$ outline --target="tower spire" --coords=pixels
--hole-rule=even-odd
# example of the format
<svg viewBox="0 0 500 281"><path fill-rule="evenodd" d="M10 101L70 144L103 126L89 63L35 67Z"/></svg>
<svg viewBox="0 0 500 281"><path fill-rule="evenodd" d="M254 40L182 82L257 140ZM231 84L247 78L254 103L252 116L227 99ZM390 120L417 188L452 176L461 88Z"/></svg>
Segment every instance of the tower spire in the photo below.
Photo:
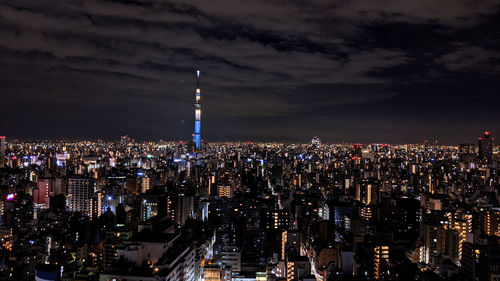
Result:
<svg viewBox="0 0 500 281"><path fill-rule="evenodd" d="M197 72L197 87L199 90L199 84L200 70L197 70L196 74Z"/></svg>
<svg viewBox="0 0 500 281"><path fill-rule="evenodd" d="M195 102L194 106L195 110L195 119L194 128L193 141L195 145L195 151L200 153L201 149L201 92L199 86L200 70L196 70L197 80L197 86L195 94Z"/></svg>

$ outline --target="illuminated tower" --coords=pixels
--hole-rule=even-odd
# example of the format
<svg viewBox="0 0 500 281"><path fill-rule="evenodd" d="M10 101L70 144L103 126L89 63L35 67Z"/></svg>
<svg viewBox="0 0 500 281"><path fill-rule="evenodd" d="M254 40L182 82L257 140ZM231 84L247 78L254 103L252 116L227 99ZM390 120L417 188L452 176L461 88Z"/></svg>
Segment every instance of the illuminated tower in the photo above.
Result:
<svg viewBox="0 0 500 281"><path fill-rule="evenodd" d="M193 141L195 145L195 151L200 153L201 149L201 94L199 86L199 82L200 72L201 71L197 70L197 86L195 96L195 105L194 103L195 111L195 119L194 128Z"/></svg>

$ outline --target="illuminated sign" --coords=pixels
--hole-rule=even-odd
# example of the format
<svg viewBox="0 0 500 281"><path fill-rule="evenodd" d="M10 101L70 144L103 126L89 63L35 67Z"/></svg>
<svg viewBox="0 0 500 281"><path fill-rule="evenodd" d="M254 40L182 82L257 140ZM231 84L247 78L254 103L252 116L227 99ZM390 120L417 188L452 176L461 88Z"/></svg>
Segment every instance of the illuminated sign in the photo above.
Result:
<svg viewBox="0 0 500 281"><path fill-rule="evenodd" d="M11 201L15 199L15 194L13 193L9 193L11 194L7 194L6 199L7 201Z"/></svg>

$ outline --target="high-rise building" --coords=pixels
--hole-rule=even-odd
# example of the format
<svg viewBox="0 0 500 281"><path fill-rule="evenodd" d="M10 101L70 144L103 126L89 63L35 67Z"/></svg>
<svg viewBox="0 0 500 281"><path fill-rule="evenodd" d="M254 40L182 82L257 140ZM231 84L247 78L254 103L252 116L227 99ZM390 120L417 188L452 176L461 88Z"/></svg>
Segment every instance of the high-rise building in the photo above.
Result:
<svg viewBox="0 0 500 281"><path fill-rule="evenodd" d="M484 215L484 231L486 235L491 236L496 236L500 237L500 208L493 208L491 209L486 211Z"/></svg>
<svg viewBox="0 0 500 281"><path fill-rule="evenodd" d="M494 140L490 132L489 131L485 131L484 134L484 144L483 144L485 147L485 158L489 161L493 160L492 159L493 153L493 140Z"/></svg>
<svg viewBox="0 0 500 281"><path fill-rule="evenodd" d="M374 258L373 262L374 268L374 276L373 276L375 280L381 279L382 272L383 270L383 266L389 262L389 247L385 245L383 246L379 245L374 248Z"/></svg>
<svg viewBox="0 0 500 281"><path fill-rule="evenodd" d="M200 70L197 70L197 86L195 96L195 105L194 103L195 111L195 118L194 129L193 140L195 147L195 151L200 153L201 149L201 93L199 85Z"/></svg>
<svg viewBox="0 0 500 281"><path fill-rule="evenodd" d="M44 204L47 209L49 206L49 197L60 194L65 194L65 191L63 187L63 180L59 178L42 178L44 179L39 179L37 183L37 187L33 191L33 202L40 204Z"/></svg>
<svg viewBox="0 0 500 281"><path fill-rule="evenodd" d="M99 218L99 216L103 214L104 213L103 208L103 196L102 192L96 192L91 194L90 202L90 206L89 208L90 210L89 215L90 219Z"/></svg>
<svg viewBox="0 0 500 281"><path fill-rule="evenodd" d="M484 138L480 137L476 140L478 140L478 145L477 143L478 149L478 158L481 159L484 157L483 144L483 139Z"/></svg>
<svg viewBox="0 0 500 281"><path fill-rule="evenodd" d="M445 233L443 225L431 223L426 223L422 222L420 226L420 237L422 244L420 252L420 261L430 265L434 267L440 262L441 256L445 248L444 246L445 239L444 235Z"/></svg>
<svg viewBox="0 0 500 281"><path fill-rule="evenodd" d="M0 168L4 168L5 166L5 136L0 136Z"/></svg>
<svg viewBox="0 0 500 281"><path fill-rule="evenodd" d="M140 182L141 186L141 193L145 193L147 191L151 189L151 178L146 176L142 177Z"/></svg>
<svg viewBox="0 0 500 281"><path fill-rule="evenodd" d="M50 195L51 188L51 184L50 180L46 179L42 179L38 181L37 186L38 187L33 190L33 202L39 204L45 204L45 207L48 207L49 203L48 199Z"/></svg>
<svg viewBox="0 0 500 281"><path fill-rule="evenodd" d="M67 204L71 211L78 211L84 215L91 216L91 205L90 203L92 194L94 193L94 188L91 179L85 178L69 178L68 181L68 199Z"/></svg>
<svg viewBox="0 0 500 281"><path fill-rule="evenodd" d="M493 145L494 139L489 131L485 131L484 134L483 138L478 138L478 155L479 159L491 161L492 160L493 152Z"/></svg>
<svg viewBox="0 0 500 281"><path fill-rule="evenodd" d="M478 245L466 241L463 245L463 257L461 262L462 268L461 268L463 276L467 278L466 280L479 280L478 276L480 275L480 267L481 253L482 247Z"/></svg>
<svg viewBox="0 0 500 281"><path fill-rule="evenodd" d="M175 212L175 222L176 222L178 226L182 227L186 221L188 219L193 217L194 209L194 197L189 195L181 194L177 197Z"/></svg>

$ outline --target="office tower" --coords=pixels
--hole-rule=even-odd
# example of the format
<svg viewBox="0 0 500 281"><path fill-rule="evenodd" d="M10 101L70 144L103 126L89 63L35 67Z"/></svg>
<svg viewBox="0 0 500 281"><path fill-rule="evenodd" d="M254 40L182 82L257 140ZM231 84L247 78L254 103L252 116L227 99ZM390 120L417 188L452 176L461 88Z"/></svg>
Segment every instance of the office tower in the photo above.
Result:
<svg viewBox="0 0 500 281"><path fill-rule="evenodd" d="M66 192L63 188L63 180L59 178L45 178L43 179L39 179L37 183L37 187L33 191L33 199L35 203L44 204L47 209L49 206L49 197L60 194L64 194Z"/></svg>
<svg viewBox="0 0 500 281"><path fill-rule="evenodd" d="M152 217L156 216L158 213L158 204L157 200L154 199L156 198L146 197L148 198L143 199L141 203L141 219L142 221L146 221Z"/></svg>
<svg viewBox="0 0 500 281"><path fill-rule="evenodd" d="M494 140L489 131L485 131L483 137L478 138L478 156L480 160L486 160L490 161L492 160L493 152L493 142Z"/></svg>
<svg viewBox="0 0 500 281"><path fill-rule="evenodd" d="M99 218L99 216L103 214L103 196L102 192L97 192L92 194L91 193L90 204L90 208L89 206L90 211L89 215L90 219Z"/></svg>
<svg viewBox="0 0 500 281"><path fill-rule="evenodd" d="M493 160L492 159L493 153L493 137L492 137L490 132L489 131L485 131L484 134L484 140L483 144L485 147L485 153L484 157L489 161Z"/></svg>
<svg viewBox="0 0 500 281"><path fill-rule="evenodd" d="M193 141L195 145L195 151L200 153L201 149L201 94L199 86L199 82L200 72L201 71L197 70L197 86L195 96L195 105L194 103L195 111L195 121L194 128Z"/></svg>
<svg viewBox="0 0 500 281"><path fill-rule="evenodd" d="M90 204L92 193L93 195L94 189L91 180L87 178L69 178L68 181L68 199L67 204L71 211L78 211L84 215L91 216L91 204Z"/></svg>
<svg viewBox="0 0 500 281"><path fill-rule="evenodd" d="M50 179L42 179L38 181L37 186L38 187L33 190L33 202L39 204L45 204L46 208L50 204L48 199L50 195L50 193L52 189L52 185Z"/></svg>
<svg viewBox="0 0 500 281"><path fill-rule="evenodd" d="M5 166L5 136L0 136L0 168L4 168Z"/></svg>

